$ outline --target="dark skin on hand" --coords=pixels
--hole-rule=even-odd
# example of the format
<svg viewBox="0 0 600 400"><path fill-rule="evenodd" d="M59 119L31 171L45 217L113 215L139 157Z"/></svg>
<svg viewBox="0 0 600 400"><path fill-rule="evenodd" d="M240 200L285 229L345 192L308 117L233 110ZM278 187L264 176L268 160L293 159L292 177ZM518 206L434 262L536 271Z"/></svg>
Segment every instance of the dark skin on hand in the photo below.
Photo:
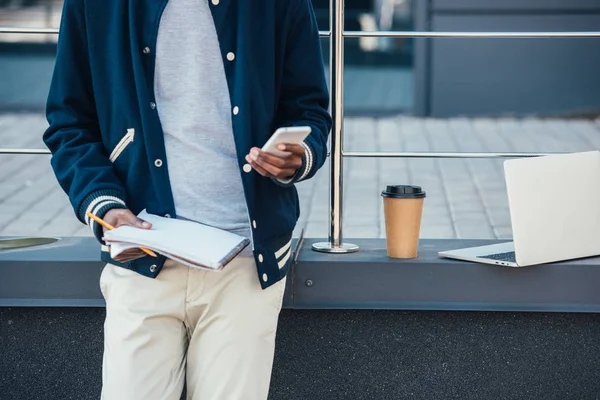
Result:
<svg viewBox="0 0 600 400"><path fill-rule="evenodd" d="M285 180L290 178L302 166L302 158L305 151L303 145L293 144L281 144L277 146L279 150L290 153L284 157L281 157L262 151L258 148L254 147L246 157L246 161L260 174L265 177Z"/></svg>
<svg viewBox="0 0 600 400"><path fill-rule="evenodd" d="M287 153L285 156L281 157L262 151L258 148L254 147L245 158L248 163L261 175L268 178L274 178L283 180L291 178L302 165L302 158L305 151L303 145L291 144L279 144L278 149ZM104 221L116 228L126 225L136 227L142 229L150 229L152 225L148 222L144 221L127 209L112 209L107 212L104 217ZM138 248L134 248L125 251L115 258L115 261L122 262L128 262L146 256L144 252Z"/></svg>
<svg viewBox="0 0 600 400"><path fill-rule="evenodd" d="M104 216L104 221L116 228L123 226L130 226L142 229L150 229L152 225L148 222L144 221L127 209L111 209ZM145 256L147 254L138 248L134 248L123 251L118 257L115 257L115 261L122 262L128 262ZM107 228L102 228L105 233Z"/></svg>

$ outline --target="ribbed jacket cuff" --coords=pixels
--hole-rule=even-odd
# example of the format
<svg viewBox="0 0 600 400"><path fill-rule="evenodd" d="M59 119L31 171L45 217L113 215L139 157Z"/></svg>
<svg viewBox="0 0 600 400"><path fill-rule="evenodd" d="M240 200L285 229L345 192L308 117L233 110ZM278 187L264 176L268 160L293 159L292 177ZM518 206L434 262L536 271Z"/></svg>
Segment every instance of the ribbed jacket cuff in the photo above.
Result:
<svg viewBox="0 0 600 400"><path fill-rule="evenodd" d="M99 190L91 193L85 198L80 207L78 214L79 219L88 225L99 242L103 243L103 231L102 226L98 224L92 219L87 216L88 211L89 212L102 219L109 210L117 208L126 209L127 207L125 203L124 196L120 191L108 189L110 190Z"/></svg>
<svg viewBox="0 0 600 400"><path fill-rule="evenodd" d="M310 172L314 164L314 153L311 147L308 143L304 142L302 144L305 150L305 152L302 158L302 165L291 178L283 180L281 179L273 179L277 184L284 187L288 187L294 184L303 180Z"/></svg>
<svg viewBox="0 0 600 400"><path fill-rule="evenodd" d="M305 153L303 157L303 168L300 168L302 172L298 178L298 182L303 180L307 177L314 167L314 151L311 146L308 142L303 142L302 144L305 149Z"/></svg>

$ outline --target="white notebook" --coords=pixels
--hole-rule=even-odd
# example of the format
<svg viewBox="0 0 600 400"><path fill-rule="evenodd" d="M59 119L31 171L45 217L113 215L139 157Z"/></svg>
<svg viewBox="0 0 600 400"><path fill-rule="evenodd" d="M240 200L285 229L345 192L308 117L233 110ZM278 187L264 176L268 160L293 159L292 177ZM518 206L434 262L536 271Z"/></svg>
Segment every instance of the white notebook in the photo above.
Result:
<svg viewBox="0 0 600 400"><path fill-rule="evenodd" d="M110 253L113 258L129 248L145 247L183 264L196 268L213 271L219 271L245 248L251 243L248 238L226 231L191 221L167 218L149 214L145 210L140 213L138 217L153 224L151 229L142 229L129 226L122 226L104 233L105 244L110 245Z"/></svg>

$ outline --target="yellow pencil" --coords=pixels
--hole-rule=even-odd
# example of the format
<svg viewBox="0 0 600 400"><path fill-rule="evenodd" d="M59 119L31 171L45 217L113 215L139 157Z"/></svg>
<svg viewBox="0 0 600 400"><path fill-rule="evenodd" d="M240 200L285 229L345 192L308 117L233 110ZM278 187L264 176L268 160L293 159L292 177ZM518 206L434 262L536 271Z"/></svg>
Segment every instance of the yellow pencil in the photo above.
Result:
<svg viewBox="0 0 600 400"><path fill-rule="evenodd" d="M109 230L111 230L115 229L115 228L98 217L90 212L87 212L87 216L91 218L102 226ZM153 257L157 257L157 255L152 251L148 249L141 247L140 249L147 254Z"/></svg>

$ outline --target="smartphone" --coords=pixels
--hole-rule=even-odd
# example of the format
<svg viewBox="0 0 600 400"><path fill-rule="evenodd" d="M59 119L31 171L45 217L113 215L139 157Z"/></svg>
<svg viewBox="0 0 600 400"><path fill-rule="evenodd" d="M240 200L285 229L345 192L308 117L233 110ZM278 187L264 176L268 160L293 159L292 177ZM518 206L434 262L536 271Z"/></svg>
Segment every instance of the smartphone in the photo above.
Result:
<svg viewBox="0 0 600 400"><path fill-rule="evenodd" d="M277 129L267 142L262 148L262 151L278 156L284 157L290 154L289 152L281 151L277 149L277 146L282 143L287 144L301 144L304 140L311 132L311 127L307 126L296 126L292 127L284 127Z"/></svg>

